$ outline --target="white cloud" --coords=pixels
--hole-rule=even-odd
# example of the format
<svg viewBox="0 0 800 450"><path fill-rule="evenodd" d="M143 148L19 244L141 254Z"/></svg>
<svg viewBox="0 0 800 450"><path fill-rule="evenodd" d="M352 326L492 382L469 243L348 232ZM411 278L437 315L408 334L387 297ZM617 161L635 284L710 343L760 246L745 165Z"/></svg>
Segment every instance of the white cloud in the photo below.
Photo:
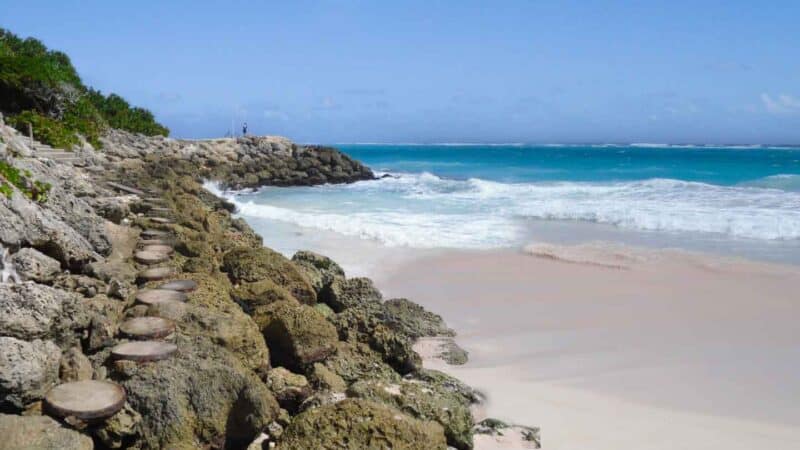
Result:
<svg viewBox="0 0 800 450"><path fill-rule="evenodd" d="M800 112L800 100L792 96L785 94L781 94L773 97L766 93L762 93L760 97L765 108L769 113L776 114L791 114Z"/></svg>

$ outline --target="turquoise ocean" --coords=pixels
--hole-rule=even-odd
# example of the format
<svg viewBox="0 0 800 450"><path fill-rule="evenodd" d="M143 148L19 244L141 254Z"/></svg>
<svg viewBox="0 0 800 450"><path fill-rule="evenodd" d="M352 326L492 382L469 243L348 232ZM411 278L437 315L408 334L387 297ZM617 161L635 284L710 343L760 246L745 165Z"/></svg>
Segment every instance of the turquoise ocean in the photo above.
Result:
<svg viewBox="0 0 800 450"><path fill-rule="evenodd" d="M534 241L568 245L596 241L651 247L685 249L764 260L800 264L800 147L726 147L643 144L617 145L591 145L339 144L335 147L370 166L381 179L345 185L265 189L225 194L237 204L241 215L274 239L303 240L296 237L317 230L376 242L387 247L489 249L518 248Z"/></svg>

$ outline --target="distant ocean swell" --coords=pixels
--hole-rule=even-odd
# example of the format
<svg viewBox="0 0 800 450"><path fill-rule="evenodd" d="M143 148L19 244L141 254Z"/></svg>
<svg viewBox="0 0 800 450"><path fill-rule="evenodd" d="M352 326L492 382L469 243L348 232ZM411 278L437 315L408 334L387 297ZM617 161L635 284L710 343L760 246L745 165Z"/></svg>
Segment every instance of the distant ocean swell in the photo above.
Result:
<svg viewBox="0 0 800 450"><path fill-rule="evenodd" d="M569 220L613 225L625 229L645 231L711 233L726 237L762 240L800 240L800 175L776 175L734 186L724 186L668 179L654 179L620 182L579 182L505 183L475 178L460 180L443 178L425 172L392 174L391 178L345 185L302 188L300 201L276 201L282 192L272 188L253 193L224 193L234 202L243 216L287 222L308 228L332 231L351 236L378 241L389 246L475 248L492 248L514 246L522 243L526 220Z"/></svg>

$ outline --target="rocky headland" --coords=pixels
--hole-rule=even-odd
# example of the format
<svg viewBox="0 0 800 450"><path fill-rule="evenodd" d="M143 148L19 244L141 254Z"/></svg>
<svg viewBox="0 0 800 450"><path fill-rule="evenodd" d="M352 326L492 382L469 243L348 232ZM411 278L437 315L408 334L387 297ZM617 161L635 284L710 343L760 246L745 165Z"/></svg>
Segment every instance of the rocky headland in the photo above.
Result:
<svg viewBox="0 0 800 450"><path fill-rule="evenodd" d="M290 259L264 246L260 237L241 219L236 218L231 204L203 189L202 183L210 179L232 188L342 183L374 178L371 170L332 148L298 145L278 136L192 141L146 136L110 129L101 137L102 151L86 143L68 152L56 152L0 123L0 237L3 277L0 296L0 448L75 449L106 448L237 449L393 448L398 449L473 448L473 432L502 433L493 420L476 426L472 408L482 397L457 379L425 368L412 346L421 337L453 337L442 318L405 299L385 299L368 278L348 278L340 266L326 256L300 251ZM531 429L529 445L535 446L539 437Z"/></svg>

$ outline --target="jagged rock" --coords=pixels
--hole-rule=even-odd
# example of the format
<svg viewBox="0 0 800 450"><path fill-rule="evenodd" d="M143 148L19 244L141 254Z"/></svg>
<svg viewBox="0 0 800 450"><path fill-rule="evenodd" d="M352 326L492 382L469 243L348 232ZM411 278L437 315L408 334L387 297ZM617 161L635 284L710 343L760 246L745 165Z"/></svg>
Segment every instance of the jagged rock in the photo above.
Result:
<svg viewBox="0 0 800 450"><path fill-rule="evenodd" d="M340 339L365 343L382 356L385 361L402 374L413 371L422 366L421 358L413 349L413 342L411 338L392 329L383 304L374 300L368 300L353 305L329 319L336 328Z"/></svg>
<svg viewBox="0 0 800 450"><path fill-rule="evenodd" d="M315 362L308 376L309 380L315 389L319 390L337 392L344 392L348 386L341 377L325 366Z"/></svg>
<svg viewBox="0 0 800 450"><path fill-rule="evenodd" d="M61 266L59 262L32 248L23 248L13 255L11 260L16 269L17 273L21 275L23 279L35 281L39 283L50 283L59 274Z"/></svg>
<svg viewBox="0 0 800 450"><path fill-rule="evenodd" d="M140 434L136 436L134 445L147 448L186 448L187 444L195 448L222 442L229 447L236 448L246 446L278 416L278 404L266 386L228 351L204 337L186 339L179 336L176 344L181 349L173 358L144 365L132 365L124 375L128 378L121 382L128 393L128 403L141 415Z"/></svg>
<svg viewBox="0 0 800 450"><path fill-rule="evenodd" d="M245 367L258 372L263 372L270 368L270 353L260 329L250 317L239 310L232 308L228 311L217 311L203 306L170 302L153 305L147 310L147 314L162 317L173 320L177 323L183 335L190 336L201 336L209 338L230 351Z"/></svg>
<svg viewBox="0 0 800 450"><path fill-rule="evenodd" d="M10 199L5 196L0 196L0 243L14 247L32 247L57 260L65 267L79 268L96 258L97 254L90 241L75 230L65 219L77 214L70 211L62 211L67 217L61 216L52 210L30 200L17 192Z"/></svg>
<svg viewBox="0 0 800 450"><path fill-rule="evenodd" d="M58 347L51 341L34 340L30 342L23 341L12 337L0 337L0 407L5 408L23 409L26 404L41 399L49 388L58 381L59 363L61 352Z"/></svg>
<svg viewBox="0 0 800 450"><path fill-rule="evenodd" d="M331 284L323 289L320 295L319 300L327 304L336 312L341 312L348 308L358 306L366 302L382 300L382 295L369 278L354 278L345 280L340 278L334 278Z"/></svg>
<svg viewBox="0 0 800 450"><path fill-rule="evenodd" d="M422 306L403 298L389 299L383 303L386 313L387 321L393 329L413 339L422 337L445 336L454 336L455 332L446 326L441 316L425 310Z"/></svg>
<svg viewBox="0 0 800 450"><path fill-rule="evenodd" d="M308 280L293 263L279 253L266 248L249 248L241 247L228 252L223 259L222 270L226 272L235 283L260 281L264 279L268 279L287 290L301 303L312 304L316 303L316 293Z"/></svg>
<svg viewBox="0 0 800 450"><path fill-rule="evenodd" d="M269 371L266 378L266 383L281 407L292 413L297 411L301 403L312 394L311 387L307 379L303 375L295 374L282 367L276 367Z"/></svg>
<svg viewBox="0 0 800 450"><path fill-rule="evenodd" d="M89 325L89 316L79 307L77 297L67 292L31 282L27 282L19 284L0 284L0 334L28 340L39 338L53 338L59 341L65 341L72 335L71 330L85 328Z"/></svg>
<svg viewBox="0 0 800 450"><path fill-rule="evenodd" d="M323 360L334 352L337 339L336 329L320 314L310 306L300 305L285 301L280 301L258 308L252 316L261 329L265 339L271 350L272 361L274 366L282 366L298 371L302 371L304 366Z"/></svg>
<svg viewBox="0 0 800 450"><path fill-rule="evenodd" d="M131 214L130 201L128 197L104 197L100 198L96 198L94 201L95 208L98 214L108 220L116 224L120 224L127 217Z"/></svg>
<svg viewBox="0 0 800 450"><path fill-rule="evenodd" d="M92 450L94 446L91 438L76 431L61 426L57 421L45 416L23 416L0 414L0 433L1 439L0 448L9 450L16 449L45 450Z"/></svg>
<svg viewBox="0 0 800 450"><path fill-rule="evenodd" d="M141 415L127 404L121 410L105 421L99 427L95 428L93 433L102 444L109 448L115 449L120 448L129 448L134 441L138 431L138 427L142 420Z"/></svg>
<svg viewBox="0 0 800 450"><path fill-rule="evenodd" d="M322 364L339 376L347 383L352 383L360 379L378 379L390 381L401 379L395 370L383 361L382 357L373 350L368 345L357 342L338 342L336 346L336 352L325 360Z"/></svg>
<svg viewBox="0 0 800 450"><path fill-rule="evenodd" d="M417 420L399 411L380 404L358 399L347 399L340 402L310 409L294 418L282 436L278 449L292 449L391 448L416 449L423 450L442 449L446 447L444 434L441 426L434 422Z"/></svg>
<svg viewBox="0 0 800 450"><path fill-rule="evenodd" d="M72 347L62 355L60 363L60 379L64 382L91 380L94 372L91 362L81 351L79 347Z"/></svg>
<svg viewBox="0 0 800 450"><path fill-rule="evenodd" d="M267 305L279 301L287 301L297 303L297 300L287 290L268 279L250 283L242 283L234 289L231 293L232 298L240 305L245 312L252 313L257 307Z"/></svg>
<svg viewBox="0 0 800 450"><path fill-rule="evenodd" d="M345 272L341 267L331 259L325 256L309 251L298 251L293 255L292 260L295 264L307 276L318 295L325 287L330 286L335 279L345 279Z"/></svg>
<svg viewBox="0 0 800 450"><path fill-rule="evenodd" d="M347 391L349 397L361 398L383 403L409 413L418 419L433 420L441 424L444 428L448 445L461 450L467 450L472 448L472 432L473 420L470 410L471 402L457 391L449 389L446 383L442 382L436 383L434 378L422 379L408 377L398 383L389 383L377 380L363 380L352 384Z"/></svg>

